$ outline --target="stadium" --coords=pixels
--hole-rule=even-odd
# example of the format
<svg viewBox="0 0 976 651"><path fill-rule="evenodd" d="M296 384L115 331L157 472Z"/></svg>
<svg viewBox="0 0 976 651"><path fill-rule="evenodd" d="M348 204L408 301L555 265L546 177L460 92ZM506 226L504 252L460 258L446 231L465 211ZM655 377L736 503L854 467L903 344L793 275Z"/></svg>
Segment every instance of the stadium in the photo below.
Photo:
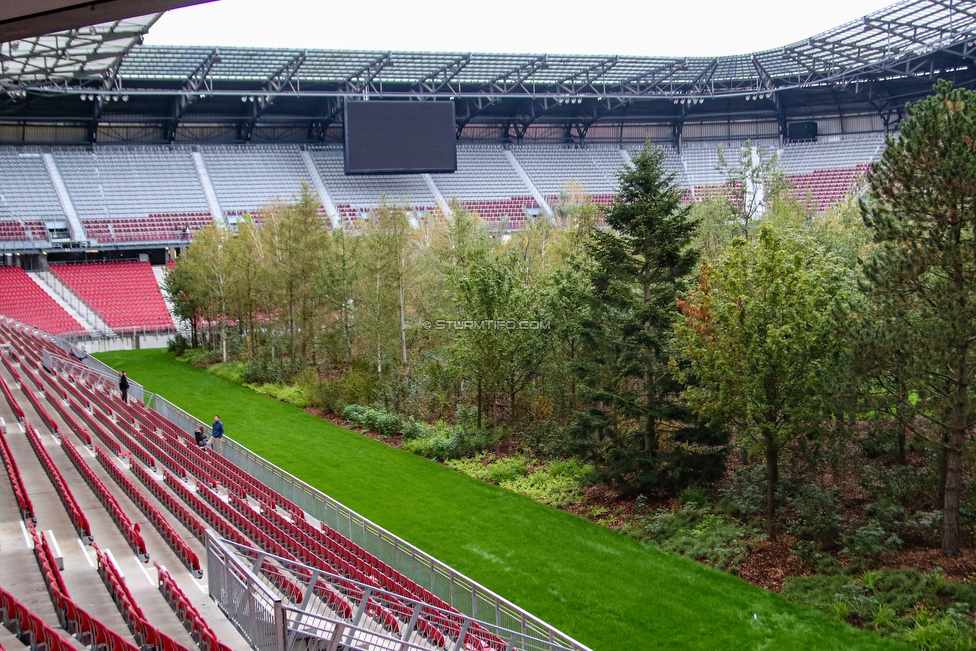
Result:
<svg viewBox="0 0 976 651"><path fill-rule="evenodd" d="M663 164L691 204L722 193L727 180L721 166L748 145L778 159L795 198L813 212L825 212L861 190L866 172L907 118L906 106L929 96L937 79L971 90L976 86L976 13L971 2L908 0L784 47L742 55L685 58L461 52L360 51L145 45L143 39L164 11L187 2L117 2L83 10L66 1L50 14L0 16L0 390L0 449L6 477L0 496L0 648L185 651L417 650L546 651L608 649L606 639L586 637L571 603L556 625L476 581L260 456L232 436L211 452L193 445L192 429L210 426L184 408L132 381L129 404L118 401L118 372L88 354L117 349L160 348L183 328L162 288L175 260L191 248L198 230L213 225L230 233L310 191L320 219L334 229L355 229L383 206L401 205L414 224L465 209L505 235L552 218L567 192L609 207L646 142L663 149ZM392 165L379 174L349 174L349 106L395 101L451 107L448 133L457 170ZM878 640L814 619L802 623L810 640L827 631L848 648L888 648ZM624 614L588 612L607 629ZM635 616L626 626L662 627ZM760 635L783 643L793 632Z"/></svg>

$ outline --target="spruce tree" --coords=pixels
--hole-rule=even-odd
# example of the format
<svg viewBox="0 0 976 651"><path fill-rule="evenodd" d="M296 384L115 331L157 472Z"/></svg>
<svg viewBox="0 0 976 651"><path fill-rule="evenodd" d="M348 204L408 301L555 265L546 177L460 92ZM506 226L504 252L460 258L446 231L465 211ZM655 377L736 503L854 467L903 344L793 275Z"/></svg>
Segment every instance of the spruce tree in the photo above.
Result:
<svg viewBox="0 0 976 651"><path fill-rule="evenodd" d="M663 166L664 151L648 146L634 160L634 167L620 174L620 193L606 215L606 228L596 230L589 245L592 320L587 326L589 356L584 368L584 395L592 406L578 415L572 430L581 447L589 448L601 468L601 479L615 483L622 489L635 491L662 480L659 455L659 432L662 422L683 421L688 415L676 401L676 386L668 365L677 310L676 297L697 261L698 251L689 246L697 226L689 217L689 208L682 204L682 190Z"/></svg>
<svg viewBox="0 0 976 651"><path fill-rule="evenodd" d="M942 554L946 556L960 556L959 513L963 479L963 449L970 429L976 424L976 374L976 133L976 94L941 80L935 87L935 95L908 108L910 118L901 127L901 139L890 139L880 162L873 166L869 179L873 200L865 206L864 219L873 232L874 249L864 268L875 320L887 326L873 329L872 351L889 351L880 364L896 359L902 368L898 378L907 386L890 399L904 401L941 433L944 481ZM906 402L918 397L915 406Z"/></svg>

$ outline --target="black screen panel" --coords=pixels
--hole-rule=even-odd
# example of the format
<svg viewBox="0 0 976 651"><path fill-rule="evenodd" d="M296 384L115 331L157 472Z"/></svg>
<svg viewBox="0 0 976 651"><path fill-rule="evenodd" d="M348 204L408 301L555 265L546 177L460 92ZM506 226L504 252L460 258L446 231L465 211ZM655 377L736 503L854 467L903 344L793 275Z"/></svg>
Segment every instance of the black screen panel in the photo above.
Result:
<svg viewBox="0 0 976 651"><path fill-rule="evenodd" d="M348 174L449 173L457 170L454 102L410 101L374 101L346 101L344 117L345 146L344 155L344 170Z"/></svg>
<svg viewBox="0 0 976 651"><path fill-rule="evenodd" d="M790 141L813 141L817 140L818 134L818 123L815 121L789 122L787 136Z"/></svg>

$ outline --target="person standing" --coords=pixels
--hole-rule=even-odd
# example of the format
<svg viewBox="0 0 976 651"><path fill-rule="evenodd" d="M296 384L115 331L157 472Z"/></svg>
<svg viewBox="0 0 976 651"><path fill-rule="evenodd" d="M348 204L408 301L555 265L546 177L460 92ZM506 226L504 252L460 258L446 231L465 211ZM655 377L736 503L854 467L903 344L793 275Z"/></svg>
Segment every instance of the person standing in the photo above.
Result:
<svg viewBox="0 0 976 651"><path fill-rule="evenodd" d="M218 416L215 415L212 427L212 438L210 444L212 449L216 450L222 454L222 439L224 435L224 425Z"/></svg>
<svg viewBox="0 0 976 651"><path fill-rule="evenodd" d="M119 377L119 381L118 385L121 393L121 398L122 402L127 403L127 397L129 386L128 380L125 371L121 371Z"/></svg>

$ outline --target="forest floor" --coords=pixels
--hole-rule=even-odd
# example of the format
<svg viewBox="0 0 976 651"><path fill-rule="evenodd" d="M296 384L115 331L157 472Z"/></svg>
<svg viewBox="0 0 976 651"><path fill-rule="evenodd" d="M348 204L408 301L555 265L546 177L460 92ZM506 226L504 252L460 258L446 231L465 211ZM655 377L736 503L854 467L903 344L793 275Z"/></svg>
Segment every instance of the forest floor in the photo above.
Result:
<svg viewBox="0 0 976 651"><path fill-rule="evenodd" d="M746 540L747 544L737 567L737 576L755 585L777 592L781 591L785 581L791 577L808 576L815 572L804 566L794 550L797 537L787 534L780 534L775 541L762 534ZM939 570L950 580L970 582L976 580L976 541L968 539L959 559L941 556L938 539L930 539L921 544L917 541L900 549L892 555L880 557L874 560L876 568L899 569L912 569L922 573ZM635 497L623 495L605 485L588 486L582 490L582 498L560 508L613 530L619 529L634 521L640 511ZM841 492L842 516L847 522L864 514L864 495L849 482L839 481ZM402 437L383 437L374 432L366 431L340 417L315 408L305 408L307 412L394 448L402 448ZM643 508L645 513L670 512L680 507L674 491L660 490L646 495ZM495 453L494 458L510 457L520 452L522 444L516 439L507 439ZM836 550L832 555L841 567L851 560Z"/></svg>

